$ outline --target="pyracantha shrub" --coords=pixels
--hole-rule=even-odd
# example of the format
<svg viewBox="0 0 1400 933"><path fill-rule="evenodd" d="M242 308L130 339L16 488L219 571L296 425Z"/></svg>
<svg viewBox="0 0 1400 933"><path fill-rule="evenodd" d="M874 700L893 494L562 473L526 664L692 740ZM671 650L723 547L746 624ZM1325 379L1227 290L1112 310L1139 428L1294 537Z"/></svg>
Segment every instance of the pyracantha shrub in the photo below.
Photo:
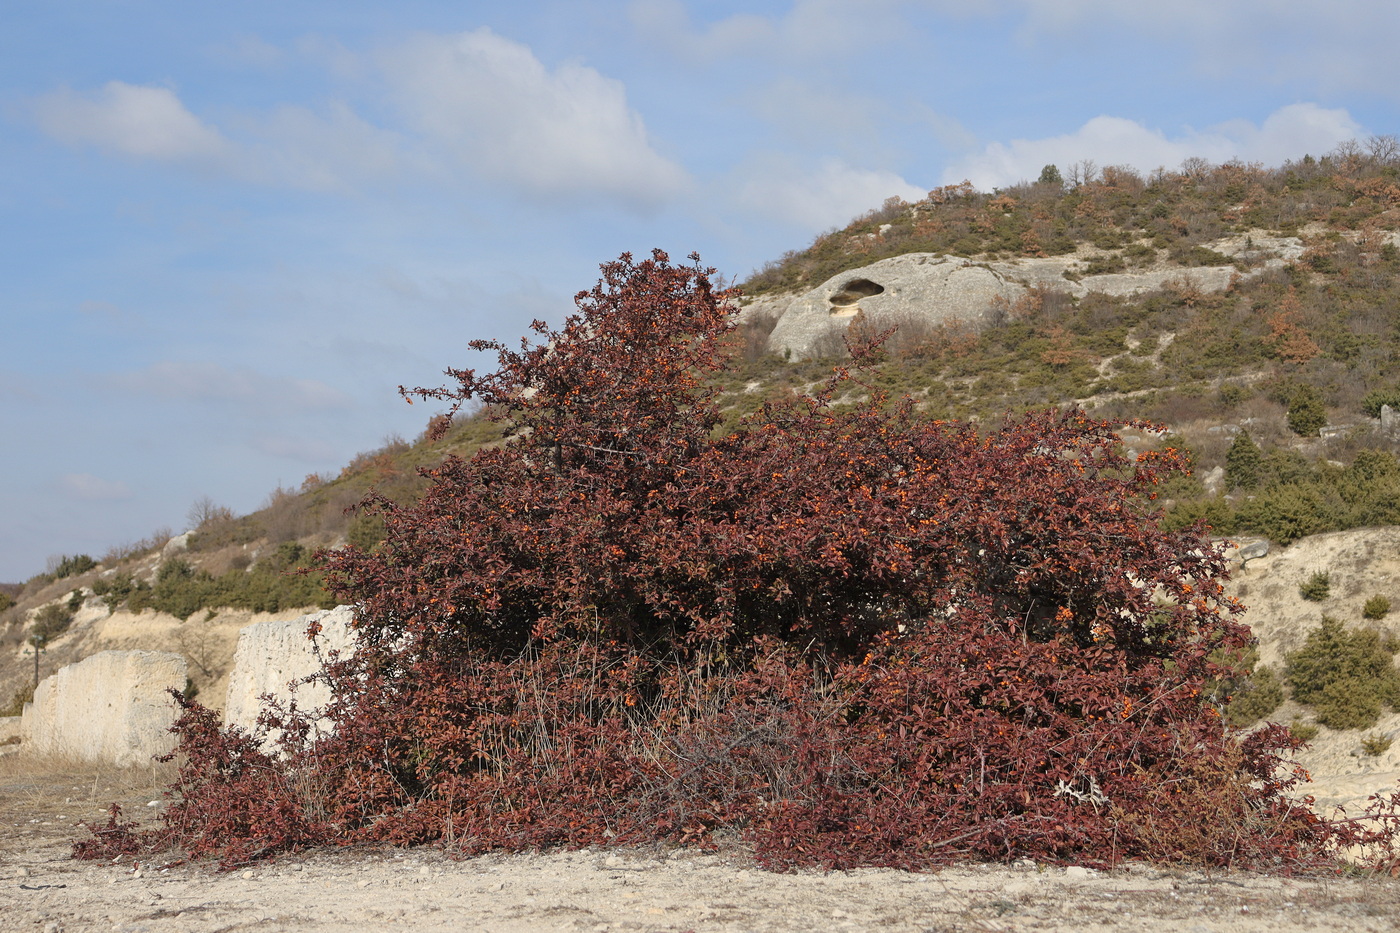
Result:
<svg viewBox="0 0 1400 933"><path fill-rule="evenodd" d="M536 322L539 343L472 345L498 354L496 371L448 370L455 386L404 393L457 406L478 400L508 427L506 443L429 469L430 489L412 506L371 498L365 508L383 522L383 538L369 551L351 546L322 555L329 585L357 609L357 649L327 667L330 731L313 730L309 717L271 710L265 724L285 731L287 757L256 759L280 779L261 781L236 768L183 780L207 806L181 809L182 830L203 845L202 811L240 855L307 841L441 842L462 850L744 839L767 866L929 866L967 858L1111 861L1137 857L1210 863L1300 863L1326 858L1342 832L1283 795L1298 779L1280 759L1296 744L1281 727L1265 727L1241 742L1226 730L1211 686L1239 673L1212 659L1241 656L1250 639L1220 585L1227 564L1199 527L1163 531L1152 492L1178 462L1170 450L1126 457L1111 426L1076 411L1029 414L992 429L922 418L909 401L891 401L844 372L815 394L771 403L724 435L711 375L724 366L735 311L704 268L653 258L611 262L559 331ZM231 800L244 796L250 814L276 800L277 837L227 820ZM224 740L184 730L188 753Z"/></svg>
<svg viewBox="0 0 1400 933"><path fill-rule="evenodd" d="M278 852L293 851L331 840L330 826L316 815L306 781L315 779L313 773L289 769L256 739L237 727L223 728L220 715L176 690L169 691L181 712L170 730L180 737L176 750L157 759L163 762L178 760L178 776L165 793L172 802L161 815L160 827L143 830L133 821L121 820L121 807L112 803L106 825L83 823L92 836L73 845L73 856L82 859L109 858L119 855L153 855L176 847L191 857L216 856L223 868L237 867Z"/></svg>

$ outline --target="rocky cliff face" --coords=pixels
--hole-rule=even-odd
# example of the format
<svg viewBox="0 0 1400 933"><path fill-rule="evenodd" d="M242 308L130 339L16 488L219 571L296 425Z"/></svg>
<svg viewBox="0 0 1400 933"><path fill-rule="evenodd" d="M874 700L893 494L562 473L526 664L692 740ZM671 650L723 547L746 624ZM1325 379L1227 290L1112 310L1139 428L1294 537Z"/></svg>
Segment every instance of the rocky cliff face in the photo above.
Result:
<svg viewBox="0 0 1400 933"><path fill-rule="evenodd" d="M877 331L897 326L920 332L951 325L978 331L1001 322L1015 302L1033 288L1057 290L1079 298L1091 293L1126 296L1153 291L1177 282L1205 292L1221 292L1235 282L1300 258L1304 249L1301 239L1260 234L1227 237L1209 244L1210 250L1247 265L1250 271L1241 273L1234 265L1192 267L1161 263L1136 271L1091 274L1096 251L1086 250L1071 256L982 262L930 253L909 253L838 274L805 294L760 297L743 308L742 318L777 320L769 339L769 350L793 360L839 354L845 332L858 319Z"/></svg>

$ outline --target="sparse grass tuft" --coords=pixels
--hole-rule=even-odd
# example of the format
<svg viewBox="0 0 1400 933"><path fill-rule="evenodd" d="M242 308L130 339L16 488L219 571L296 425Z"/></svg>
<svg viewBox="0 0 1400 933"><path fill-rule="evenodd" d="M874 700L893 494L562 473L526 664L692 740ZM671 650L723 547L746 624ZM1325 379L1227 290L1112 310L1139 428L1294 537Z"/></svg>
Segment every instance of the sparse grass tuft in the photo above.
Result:
<svg viewBox="0 0 1400 933"><path fill-rule="evenodd" d="M1385 753L1392 746L1393 740L1391 736L1383 736L1372 734L1362 739L1362 746L1366 755L1373 757L1377 757Z"/></svg>

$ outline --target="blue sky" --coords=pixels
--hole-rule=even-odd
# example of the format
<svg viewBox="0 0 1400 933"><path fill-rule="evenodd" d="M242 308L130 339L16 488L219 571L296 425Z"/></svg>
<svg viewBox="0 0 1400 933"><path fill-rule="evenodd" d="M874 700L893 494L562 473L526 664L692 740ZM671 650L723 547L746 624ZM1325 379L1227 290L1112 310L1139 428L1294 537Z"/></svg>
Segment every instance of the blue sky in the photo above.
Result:
<svg viewBox="0 0 1400 933"><path fill-rule="evenodd" d="M931 187L968 178L985 190L1035 176L1046 162L1176 168L1185 157L1276 163L1400 128L1399 4L1377 0L1336 0L1326 9L1292 0L959 0L791 0L747 3L647 0L494 3L464 2L50 0L0 9L0 581L27 579L53 554L94 553L184 522L191 503L206 495L242 514L313 472L335 472L356 453L420 431L428 413L397 398L397 385L436 385L445 366L481 366L464 346L471 337L517 338L534 317L559 322L605 260L659 246L679 257L693 251L735 279L894 195L916 199Z"/></svg>

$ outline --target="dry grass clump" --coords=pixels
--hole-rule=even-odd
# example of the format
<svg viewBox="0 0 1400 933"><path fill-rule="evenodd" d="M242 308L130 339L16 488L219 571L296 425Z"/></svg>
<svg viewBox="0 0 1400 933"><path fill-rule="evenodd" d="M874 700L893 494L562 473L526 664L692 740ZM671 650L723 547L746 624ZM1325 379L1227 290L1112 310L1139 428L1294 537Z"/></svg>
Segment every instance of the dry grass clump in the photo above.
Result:
<svg viewBox="0 0 1400 933"><path fill-rule="evenodd" d="M144 767L124 768L84 761L65 755L27 756L22 749L0 757L0 854L31 844L35 836L52 832L57 827L69 828L83 822L97 823L114 802L130 812L155 810L146 806L152 801L164 801L164 790L177 773L173 765L153 761Z"/></svg>

